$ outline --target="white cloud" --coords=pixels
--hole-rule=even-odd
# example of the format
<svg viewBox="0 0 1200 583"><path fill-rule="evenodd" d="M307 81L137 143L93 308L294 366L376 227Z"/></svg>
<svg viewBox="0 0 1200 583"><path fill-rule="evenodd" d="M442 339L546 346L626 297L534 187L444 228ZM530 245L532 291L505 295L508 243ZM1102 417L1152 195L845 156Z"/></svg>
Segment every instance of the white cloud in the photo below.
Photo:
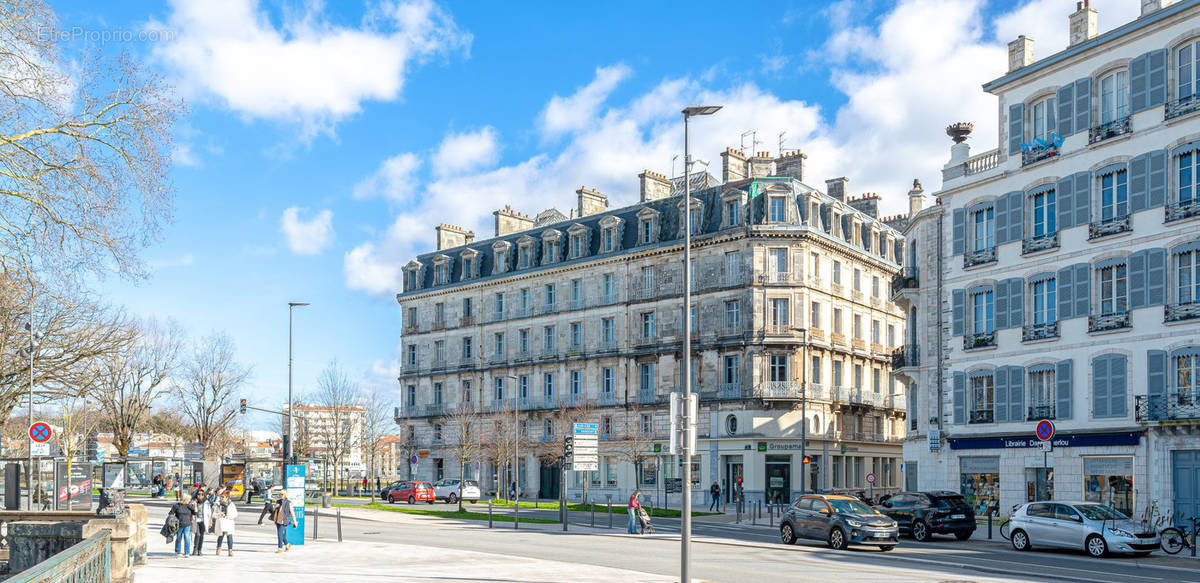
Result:
<svg viewBox="0 0 1200 583"><path fill-rule="evenodd" d="M620 82L629 77L632 71L624 63L610 66L597 68L594 79L587 85L578 89L574 94L568 97L554 96L543 110L541 117L541 130L546 137L554 137L564 133L580 129L595 116L598 109Z"/></svg>
<svg viewBox="0 0 1200 583"><path fill-rule="evenodd" d="M285 11L277 26L255 0L212 0L205 2L174 0L167 23L150 23L148 27L173 30L177 39L157 47L154 53L176 73L182 86L191 93L213 96L223 105L252 119L266 119L299 124L305 137L331 131L338 120L358 112L365 100L391 101L399 96L410 67L431 57L465 51L471 41L470 35L459 31L451 17L430 0L403 0L374 6L356 28L332 24L325 19L322 2L305 3L300 11Z"/></svg>
<svg viewBox="0 0 1200 583"><path fill-rule="evenodd" d="M357 199L382 198L399 203L404 202L410 198L414 192L417 184L416 173L421 164L421 160L416 154L408 153L402 153L385 160L376 171L356 184L353 190L353 196Z"/></svg>
<svg viewBox="0 0 1200 583"><path fill-rule="evenodd" d="M487 126L477 131L449 134L442 141L432 162L436 172L440 175L446 175L494 165L499 160L499 149L498 136L494 127Z"/></svg>
<svg viewBox="0 0 1200 583"><path fill-rule="evenodd" d="M293 253L301 255L317 255L333 241L334 233L332 222L333 212L327 209L318 212L307 220L301 219L300 212L308 210L293 206L284 210L280 221L280 225L290 249Z"/></svg>

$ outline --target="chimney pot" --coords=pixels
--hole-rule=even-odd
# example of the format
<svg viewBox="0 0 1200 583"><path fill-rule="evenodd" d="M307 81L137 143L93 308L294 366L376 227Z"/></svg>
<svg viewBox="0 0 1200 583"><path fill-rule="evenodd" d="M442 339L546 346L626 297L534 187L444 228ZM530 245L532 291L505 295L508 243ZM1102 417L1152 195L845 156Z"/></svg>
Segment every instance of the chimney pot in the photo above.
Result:
<svg viewBox="0 0 1200 583"><path fill-rule="evenodd" d="M665 175L649 170L645 170L638 175L640 187L640 201L643 203L650 201L669 197L671 193L671 182Z"/></svg>
<svg viewBox="0 0 1200 583"><path fill-rule="evenodd" d="M1008 49L1009 61L1008 72L1012 72L1017 70L1034 62L1033 50L1034 40L1021 34L1018 38L1008 44Z"/></svg>
<svg viewBox="0 0 1200 583"><path fill-rule="evenodd" d="M1096 36L1097 32L1097 21L1098 11L1090 7L1087 0L1077 2L1077 10L1069 16L1069 31L1070 45L1072 46L1088 40Z"/></svg>

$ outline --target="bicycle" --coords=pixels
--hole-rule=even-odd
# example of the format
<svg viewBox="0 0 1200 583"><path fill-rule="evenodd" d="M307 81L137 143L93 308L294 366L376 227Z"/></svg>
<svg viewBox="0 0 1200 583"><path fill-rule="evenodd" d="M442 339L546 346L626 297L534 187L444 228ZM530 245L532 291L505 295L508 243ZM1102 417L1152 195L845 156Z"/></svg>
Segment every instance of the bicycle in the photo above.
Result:
<svg viewBox="0 0 1200 583"><path fill-rule="evenodd" d="M1181 531L1178 527L1172 526L1163 529L1160 533L1160 546L1163 551L1168 554L1173 555L1177 554L1185 548L1190 548L1194 546L1197 534L1200 530L1200 516L1192 516L1183 520L1190 520L1192 526L1189 532Z"/></svg>
<svg viewBox="0 0 1200 583"><path fill-rule="evenodd" d="M1000 535L1004 540L1009 541L1010 539L1010 525L1011 519L1007 519L1000 524L999 531Z"/></svg>

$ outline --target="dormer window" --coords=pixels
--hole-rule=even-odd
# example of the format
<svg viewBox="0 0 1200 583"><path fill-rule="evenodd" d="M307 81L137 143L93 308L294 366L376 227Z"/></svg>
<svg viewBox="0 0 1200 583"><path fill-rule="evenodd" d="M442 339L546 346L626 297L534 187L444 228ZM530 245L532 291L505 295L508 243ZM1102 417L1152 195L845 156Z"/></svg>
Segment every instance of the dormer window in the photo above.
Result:
<svg viewBox="0 0 1200 583"><path fill-rule="evenodd" d="M695 235L703 232L703 203L694 198L691 200L690 217L690 234ZM681 229L680 230L680 237L683 233L684 215L685 211L682 201L679 206L679 213Z"/></svg>
<svg viewBox="0 0 1200 583"><path fill-rule="evenodd" d="M600 252L605 253L612 252L618 250L620 246L622 221L619 217L609 216L600 221L601 235L601 247Z"/></svg>
<svg viewBox="0 0 1200 583"><path fill-rule="evenodd" d="M411 291L420 289L421 285L421 274L422 264L414 259L406 265L404 269L404 287L405 291Z"/></svg>
<svg viewBox="0 0 1200 583"><path fill-rule="evenodd" d="M542 233L543 246L542 261L543 265L557 263L561 257L561 232L556 230L550 229Z"/></svg>
<svg viewBox="0 0 1200 583"><path fill-rule="evenodd" d="M461 269L460 280L466 280L473 279L478 276L478 265L477 252L472 249L466 249L461 256Z"/></svg>
<svg viewBox="0 0 1200 583"><path fill-rule="evenodd" d="M450 279L450 258L443 255L438 255L434 260L434 285L443 285L449 283Z"/></svg>
<svg viewBox="0 0 1200 583"><path fill-rule="evenodd" d="M652 244L658 240L659 218L659 212L650 208L645 208L637 213L638 219L638 242L642 245Z"/></svg>
<svg viewBox="0 0 1200 583"><path fill-rule="evenodd" d="M571 227L568 231L568 253L570 258L574 259L584 257L586 254L588 242L587 237L587 228L581 225L577 224Z"/></svg>
<svg viewBox="0 0 1200 583"><path fill-rule="evenodd" d="M768 222L777 223L781 223L786 222L786 198L783 196L768 196Z"/></svg>
<svg viewBox="0 0 1200 583"><path fill-rule="evenodd" d="M735 200L733 201L725 201L724 220L725 226L734 226L739 224L740 220L739 214L740 208L740 202Z"/></svg>
<svg viewBox="0 0 1200 583"><path fill-rule="evenodd" d="M509 260L509 252L511 248L511 243L504 241L500 241L493 244L494 261L493 268L493 274L507 273L510 269Z"/></svg>
<svg viewBox="0 0 1200 583"><path fill-rule="evenodd" d="M534 248L535 241L532 237L524 236L518 242L518 269L525 269L533 266Z"/></svg>

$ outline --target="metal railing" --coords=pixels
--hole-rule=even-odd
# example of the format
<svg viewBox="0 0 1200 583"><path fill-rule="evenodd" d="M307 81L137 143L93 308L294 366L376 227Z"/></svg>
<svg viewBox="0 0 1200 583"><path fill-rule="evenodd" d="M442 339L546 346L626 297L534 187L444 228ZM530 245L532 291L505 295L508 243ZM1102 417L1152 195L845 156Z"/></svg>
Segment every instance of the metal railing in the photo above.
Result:
<svg viewBox="0 0 1200 583"><path fill-rule="evenodd" d="M1022 334L1022 341L1032 341L1055 338L1059 338L1059 322L1037 324L1027 325L1023 327Z"/></svg>
<svg viewBox="0 0 1200 583"><path fill-rule="evenodd" d="M652 390L639 390L637 397L639 404L654 404L659 402L660 397Z"/></svg>
<svg viewBox="0 0 1200 583"><path fill-rule="evenodd" d="M1193 199L1168 203L1166 206L1164 222L1169 222L1197 216L1200 216L1200 199L1193 198Z"/></svg>
<svg viewBox="0 0 1200 583"><path fill-rule="evenodd" d="M1026 421L1035 421L1043 419L1047 419L1052 420L1056 419L1056 404L1045 404L1041 405L1035 405L1028 407Z"/></svg>
<svg viewBox="0 0 1200 583"><path fill-rule="evenodd" d="M742 397L742 388L740 382L735 382L733 383L720 383L718 390L718 396L722 399L736 399Z"/></svg>
<svg viewBox="0 0 1200 583"><path fill-rule="evenodd" d="M1124 117L1105 123L1093 127L1089 129L1089 144L1097 143L1104 140L1131 132L1131 119L1129 115Z"/></svg>
<svg viewBox="0 0 1200 583"><path fill-rule="evenodd" d="M973 333L965 334L963 340L964 350L968 350L986 347L996 346L996 337L995 332L986 332L982 333Z"/></svg>
<svg viewBox="0 0 1200 583"><path fill-rule="evenodd" d="M782 272L774 271L760 274L759 279L760 283L777 284L782 284L791 283L798 279L798 274L795 278L791 272Z"/></svg>
<svg viewBox="0 0 1200 583"><path fill-rule="evenodd" d="M755 397L766 399L795 399L799 398L799 381L765 381L756 386L754 392Z"/></svg>
<svg viewBox="0 0 1200 583"><path fill-rule="evenodd" d="M891 356L891 364L893 369L919 366L919 348L915 345L908 345L899 347L892 351Z"/></svg>
<svg viewBox="0 0 1200 583"><path fill-rule="evenodd" d="M903 267L897 275L892 278L891 289L893 295L904 289L915 289L919 288L918 267Z"/></svg>
<svg viewBox="0 0 1200 583"><path fill-rule="evenodd" d="M36 565L6 579L10 583L32 583L55 582L86 583L108 583L111 579L111 530L101 531Z"/></svg>
<svg viewBox="0 0 1200 583"><path fill-rule="evenodd" d="M1131 320L1129 312L1120 313L1093 315L1089 316L1088 327L1088 332L1096 332L1123 329L1131 326Z"/></svg>
<svg viewBox="0 0 1200 583"><path fill-rule="evenodd" d="M612 391L601 391L597 400L600 405L614 405L616 401L615 398L615 393Z"/></svg>
<svg viewBox="0 0 1200 583"><path fill-rule="evenodd" d="M611 305L617 303L617 298L615 293L610 293L606 294L602 294L600 298L600 305Z"/></svg>
<svg viewBox="0 0 1200 583"><path fill-rule="evenodd" d="M1180 98L1167 102L1164 111L1164 120L1167 120L1200 110L1200 96L1196 95L1189 96Z"/></svg>
<svg viewBox="0 0 1200 583"><path fill-rule="evenodd" d="M1059 153L1059 148L1051 143L1044 146L1031 148L1022 151L1022 166L1026 166L1032 164L1051 158L1056 157Z"/></svg>
<svg viewBox="0 0 1200 583"><path fill-rule="evenodd" d="M949 180L979 173L999 167L1000 155L1000 149L994 149L969 158L962 163L955 166L943 169L943 180Z"/></svg>
<svg viewBox="0 0 1200 583"><path fill-rule="evenodd" d="M601 341L601 342L597 348L598 351L614 351L618 349L615 339L606 339Z"/></svg>
<svg viewBox="0 0 1200 583"><path fill-rule="evenodd" d="M550 314L558 312L558 307L556 303L549 303L541 305L541 314Z"/></svg>
<svg viewBox="0 0 1200 583"><path fill-rule="evenodd" d="M963 263L964 268L967 268L996 261L996 251L995 246L981 250L973 251L969 251L964 254Z"/></svg>
<svg viewBox="0 0 1200 583"><path fill-rule="evenodd" d="M1200 303L1193 302L1191 303L1185 303L1167 304L1165 307L1165 313L1164 322L1173 322L1186 320L1200 318Z"/></svg>
<svg viewBox="0 0 1200 583"><path fill-rule="evenodd" d="M984 409L982 410L974 410L970 412L968 423L973 424L994 423L994 411L991 409Z"/></svg>
<svg viewBox="0 0 1200 583"><path fill-rule="evenodd" d="M462 327L470 326L475 324L475 316L463 316L459 318L459 326Z"/></svg>
<svg viewBox="0 0 1200 583"><path fill-rule="evenodd" d="M1174 421L1187 420L1200 420L1200 396L1195 391L1172 391L1160 396L1135 396L1135 419L1139 422Z"/></svg>
<svg viewBox="0 0 1200 583"><path fill-rule="evenodd" d="M431 368L434 370L441 370L447 368L447 361L444 357L442 358L435 358L432 363Z"/></svg>
<svg viewBox="0 0 1200 583"><path fill-rule="evenodd" d="M1059 245L1057 232L1049 235L1022 240L1022 254L1027 254L1057 248Z"/></svg>
<svg viewBox="0 0 1200 583"><path fill-rule="evenodd" d="M1133 230L1132 229L1130 218L1127 214L1126 216L1116 217L1109 219L1093 222L1089 224L1089 239L1094 239Z"/></svg>

